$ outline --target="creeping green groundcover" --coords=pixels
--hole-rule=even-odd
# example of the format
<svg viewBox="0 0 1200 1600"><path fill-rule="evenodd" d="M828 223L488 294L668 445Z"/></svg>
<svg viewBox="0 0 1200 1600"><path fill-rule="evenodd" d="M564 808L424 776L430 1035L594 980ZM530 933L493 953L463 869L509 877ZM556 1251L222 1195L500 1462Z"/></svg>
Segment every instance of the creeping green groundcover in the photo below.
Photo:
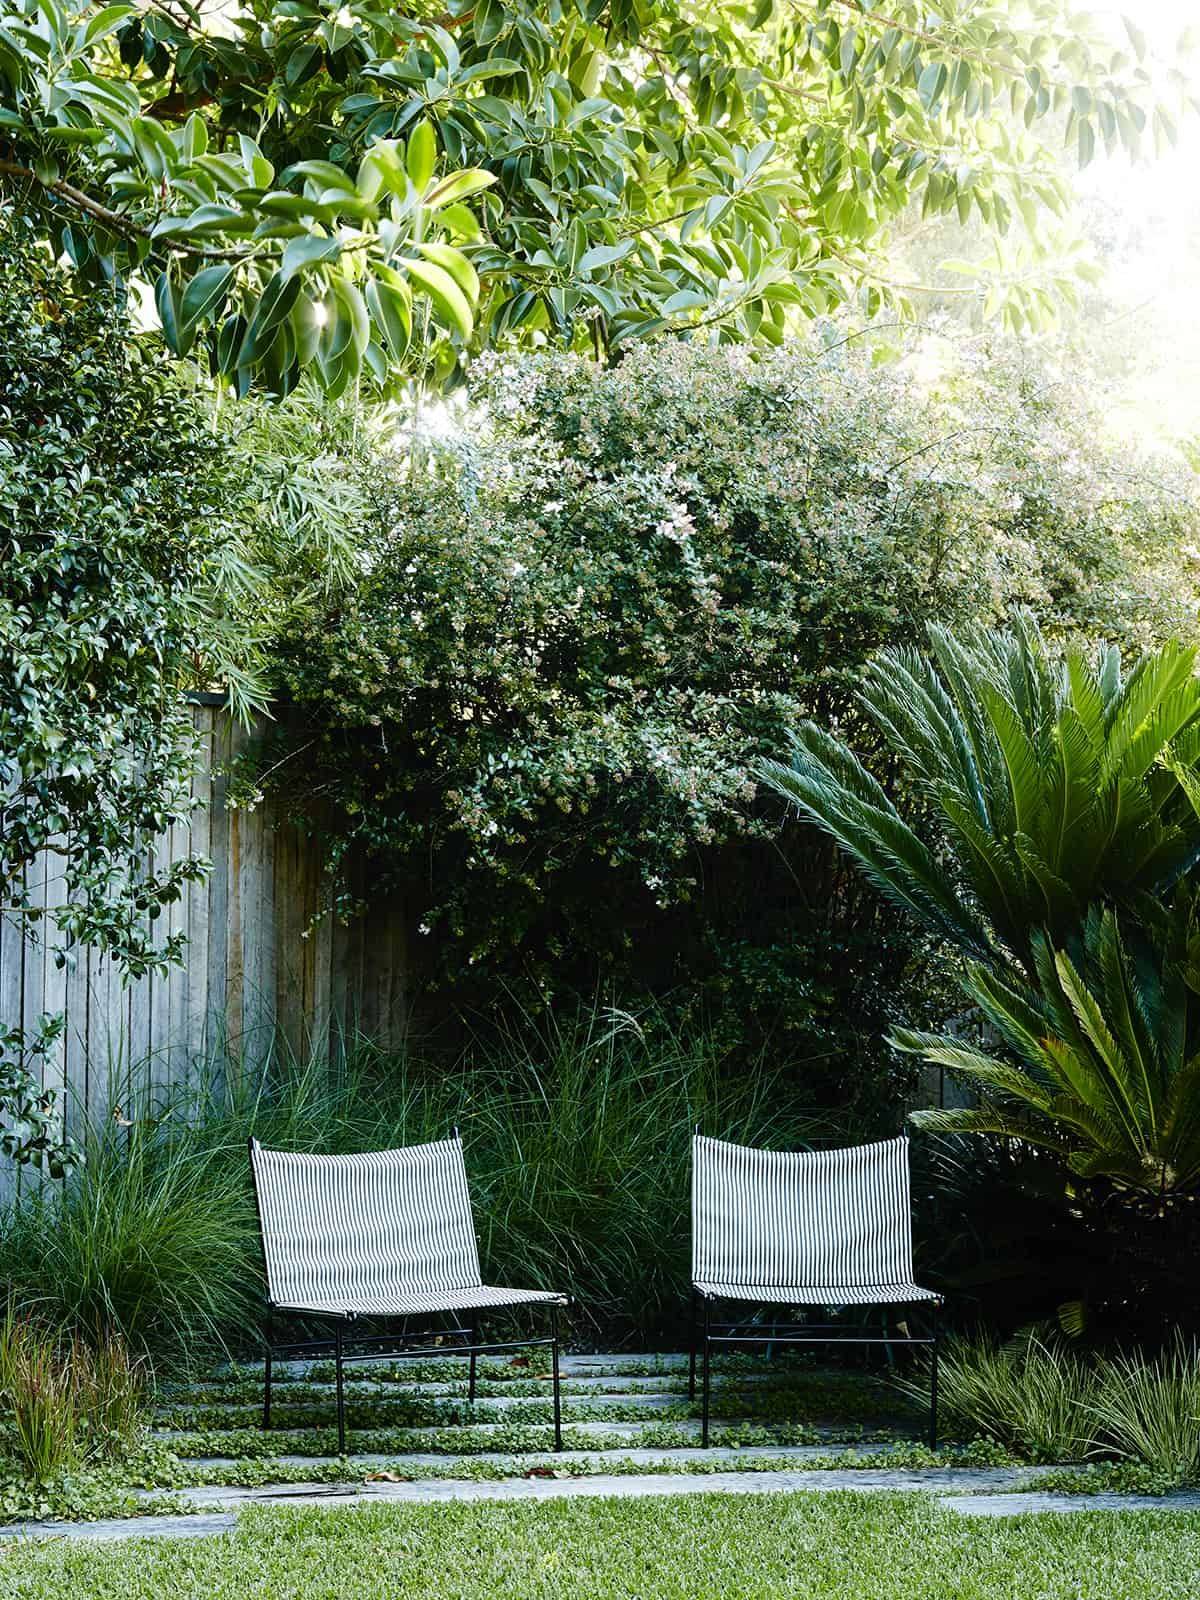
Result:
<svg viewBox="0 0 1200 1600"><path fill-rule="evenodd" d="M160 1600L477 1600L866 1600L1193 1600L1200 1582L1200 1512L1098 1512L967 1520L920 1495L805 1494L500 1505L373 1506L350 1510L253 1511L244 1514L235 1534L208 1539L92 1545L59 1543L11 1547L0 1555L0 1593L8 1600L90 1600Z"/></svg>

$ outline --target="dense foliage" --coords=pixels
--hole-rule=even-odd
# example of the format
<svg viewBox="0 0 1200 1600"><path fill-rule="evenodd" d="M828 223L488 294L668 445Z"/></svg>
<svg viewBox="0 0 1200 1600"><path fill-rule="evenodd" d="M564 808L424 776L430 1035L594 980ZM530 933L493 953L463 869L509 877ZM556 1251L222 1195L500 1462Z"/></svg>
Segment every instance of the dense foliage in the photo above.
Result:
<svg viewBox="0 0 1200 1600"><path fill-rule="evenodd" d="M1062 632L1090 626L1103 607L1118 634L1167 632L1182 616L1180 539L1191 505L1097 445L1086 479L1076 467L1091 421L1033 378L979 362L927 394L904 365L878 368L852 343L827 350L816 342L763 357L685 347L632 353L614 370L560 358L487 366L457 443L420 472L380 435L365 487L360 576L353 587L284 612L275 649L293 720L261 762L288 807L327 842L340 896L363 893L362 855L373 893L398 883L412 911L414 962L459 984L535 972L549 986L590 986L602 974L720 994L745 1017L818 1030L808 1042L847 1083L876 1030L894 1017L913 942L807 830L791 832L794 878L779 858L777 808L761 802L746 771L807 713L864 726L852 699L860 665L883 646L918 639L930 615L958 624L1029 603Z"/></svg>
<svg viewBox="0 0 1200 1600"><path fill-rule="evenodd" d="M1037 937L1042 928L1056 944L1080 933L1091 906L1167 890L1200 859L1200 692L1195 647L1170 641L1124 670L1115 644L1091 655L1075 647L1060 661L1047 648L1030 617L1021 615L1011 632L930 627L928 651L889 649L868 665L856 701L903 772L911 824L882 785L841 739L811 720L797 729L790 762L763 765L766 781L827 832L889 897L951 944L986 963L1016 959L1031 976L1041 970Z"/></svg>
<svg viewBox="0 0 1200 1600"><path fill-rule="evenodd" d="M190 404L160 360L132 339L118 294L82 290L16 228L0 236L0 772L5 791L0 838L0 883L9 913L36 920L24 869L48 846L61 865L63 884L47 935L104 949L136 975L175 957L178 941L157 937L152 922L199 868L193 860L151 866L155 837L191 813L192 740L183 691L228 664L217 652L211 593L218 585L242 493L239 462L230 463L199 407Z"/></svg>
<svg viewBox="0 0 1200 1600"><path fill-rule="evenodd" d="M181 937L162 933L158 915L204 867L197 857L155 862L154 842L172 822L186 823L192 811L192 724L182 691L214 671L237 673L241 643L225 652L216 599L241 496L240 464L227 455L162 359L132 339L117 291L85 289L15 224L0 230L0 790L0 902L11 924L51 943L66 962L80 945L100 949L135 976L179 958ZM58 1170L71 1153L53 1136L47 1100L35 1087L37 1061L55 1043L54 1019L22 1027L20 1016L0 1020L0 1149Z"/></svg>
<svg viewBox="0 0 1200 1600"><path fill-rule="evenodd" d="M0 13L0 182L92 280L139 267L155 278L164 330L174 349L206 344L215 367L238 386L288 390L305 368L336 393L363 371L448 379L479 344L550 337L598 352L658 330L712 325L737 338L781 339L790 315L814 315L860 291L868 308L906 297L880 267L890 225L910 210L980 219L1005 257L986 302L1014 324L1038 321L1071 283L1041 222L1069 200L1053 147L1062 140L1086 164L1098 144L1127 149L1170 137L1187 92L1175 68L1157 83L1138 28L1117 36L1053 1L944 4L935 15L916 0L895 0L882 12L859 0L677 7L654 0L506 0L382 11L361 0L333 7L300 0L254 0L238 9L8 0Z"/></svg>
<svg viewBox="0 0 1200 1600"><path fill-rule="evenodd" d="M1040 933L1034 940L1036 988L973 966L965 983L967 993L1019 1066L966 1040L900 1031L896 1042L955 1073L976 1091L979 1103L971 1107L913 1112L914 1121L942 1132L988 1133L1055 1150L1080 1177L1104 1179L1159 1207L1200 1186L1200 952L1194 893L1184 890L1166 916L1147 927L1122 927L1113 911L1092 907L1075 951L1055 950Z"/></svg>

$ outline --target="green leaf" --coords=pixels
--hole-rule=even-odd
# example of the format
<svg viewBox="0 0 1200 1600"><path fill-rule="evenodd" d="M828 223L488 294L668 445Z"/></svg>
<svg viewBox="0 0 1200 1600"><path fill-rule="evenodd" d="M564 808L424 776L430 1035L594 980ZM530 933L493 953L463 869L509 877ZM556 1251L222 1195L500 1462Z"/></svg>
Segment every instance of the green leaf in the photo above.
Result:
<svg viewBox="0 0 1200 1600"><path fill-rule="evenodd" d="M289 241L284 251L280 270L282 275L286 278L318 262L333 261L337 259L342 247L339 239L316 235L301 235Z"/></svg>
<svg viewBox="0 0 1200 1600"><path fill-rule="evenodd" d="M180 334L180 309L178 289L173 280L169 266L159 274L155 288L155 299L162 331L169 348L176 354L184 354Z"/></svg>
<svg viewBox="0 0 1200 1600"><path fill-rule="evenodd" d="M376 325L380 330L388 348L397 361L402 360L408 349L412 328L412 313L411 296L406 285L385 283L373 278L367 281L365 292L367 306Z"/></svg>
<svg viewBox="0 0 1200 1600"><path fill-rule="evenodd" d="M426 194L424 204L431 210L460 201L496 183L496 175L481 169L465 169L440 180Z"/></svg>
<svg viewBox="0 0 1200 1600"><path fill-rule="evenodd" d="M461 290L472 309L477 302L479 291L479 279L469 259L458 249L445 243L431 241L419 244L418 248L424 256L447 272Z"/></svg>
<svg viewBox="0 0 1200 1600"><path fill-rule="evenodd" d="M925 108L930 110L940 95L947 77L947 69L944 63L930 61L922 70L918 83L918 93Z"/></svg>
<svg viewBox="0 0 1200 1600"><path fill-rule="evenodd" d="M301 291L295 302L289 315L289 320L297 362L303 367L307 367L317 356L323 324L316 303Z"/></svg>
<svg viewBox="0 0 1200 1600"><path fill-rule="evenodd" d="M1147 49L1146 37L1142 31L1129 16L1123 14L1122 19L1124 27L1139 61L1144 60Z"/></svg>
<svg viewBox="0 0 1200 1600"><path fill-rule="evenodd" d="M190 162L205 154L208 146L208 131L206 122L197 113L192 113L179 136L181 153L184 160Z"/></svg>
<svg viewBox="0 0 1200 1600"><path fill-rule="evenodd" d="M290 311L299 293L300 284L297 276L287 277L278 271L269 281L262 293L251 319L237 357L237 367L248 368L259 362L270 345L276 329Z"/></svg>
<svg viewBox="0 0 1200 1600"><path fill-rule="evenodd" d="M431 122L427 120L419 123L408 137L406 160L408 176L419 193L424 193L433 172L437 155L437 139Z"/></svg>
<svg viewBox="0 0 1200 1600"><path fill-rule="evenodd" d="M351 340L356 351L361 355L370 341L370 318L363 295L356 285L343 277L336 277L332 285L335 298L348 317L351 329Z"/></svg>
<svg viewBox="0 0 1200 1600"><path fill-rule="evenodd" d="M185 350L190 348L200 325L219 313L234 272L232 265L214 265L202 270L189 280L184 289L179 312L180 329Z"/></svg>
<svg viewBox="0 0 1200 1600"><path fill-rule="evenodd" d="M474 323L472 309L460 286L445 268L432 261L406 257L404 265L412 279L427 295L442 318L466 340L471 339Z"/></svg>
<svg viewBox="0 0 1200 1600"><path fill-rule="evenodd" d="M616 244L593 246L585 251L578 263L578 270L585 272L617 262L629 254L635 247L635 240L627 239Z"/></svg>
<svg viewBox="0 0 1200 1600"><path fill-rule="evenodd" d="M382 189L403 196L407 191L409 182L402 156L399 140L379 139L374 142L360 165L357 183L358 192L364 198L373 200Z"/></svg>
<svg viewBox="0 0 1200 1600"><path fill-rule="evenodd" d="M87 46L92 46L113 31L127 18L136 13L137 7L127 4L113 4L103 8L92 16L87 24L84 35L84 41Z"/></svg>
<svg viewBox="0 0 1200 1600"><path fill-rule="evenodd" d="M357 197L356 186L347 173L329 161L321 160L305 160L291 166L281 175L284 180L300 177L320 185L325 189L337 189L349 196Z"/></svg>

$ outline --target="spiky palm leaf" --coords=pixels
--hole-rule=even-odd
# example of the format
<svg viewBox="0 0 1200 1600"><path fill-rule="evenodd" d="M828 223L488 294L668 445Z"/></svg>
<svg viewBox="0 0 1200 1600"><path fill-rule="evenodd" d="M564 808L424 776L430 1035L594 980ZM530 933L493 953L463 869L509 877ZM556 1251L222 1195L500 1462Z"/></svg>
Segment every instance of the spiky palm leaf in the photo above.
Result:
<svg viewBox="0 0 1200 1600"><path fill-rule="evenodd" d="M1091 903L1120 903L1168 888L1200 858L1200 693L1195 649L1174 642L1140 658L1126 674L1115 648L1053 656L1030 617L1022 616L1009 631L975 629L956 635L931 627L928 654L901 649L883 653L867 668L858 701L902 770L902 791L932 822L912 824L846 745L811 722L799 728L788 763L764 762L758 776L832 836L872 880L906 910L975 959L1001 964L1013 957L1033 976L1035 931L1044 928L1057 948L1076 938Z"/></svg>
<svg viewBox="0 0 1200 1600"><path fill-rule="evenodd" d="M1009 1136L1058 1150L1081 1178L1106 1178L1122 1187L1164 1196L1192 1191L1200 1184L1200 938L1196 937L1200 891L1183 887L1169 910L1146 925L1123 925L1111 909L1090 912L1074 951L1056 950L1042 934L1033 936L1037 986L973 964L964 985L1013 1057L1004 1060L957 1038L899 1030L892 1043L950 1071L975 1091L979 1103L969 1110L916 1111L911 1120L930 1131Z"/></svg>

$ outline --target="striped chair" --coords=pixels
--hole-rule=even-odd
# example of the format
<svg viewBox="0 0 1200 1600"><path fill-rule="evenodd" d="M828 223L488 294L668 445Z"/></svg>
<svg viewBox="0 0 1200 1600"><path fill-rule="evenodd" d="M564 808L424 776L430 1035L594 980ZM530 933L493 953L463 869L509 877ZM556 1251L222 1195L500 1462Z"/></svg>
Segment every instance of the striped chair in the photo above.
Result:
<svg viewBox="0 0 1200 1600"><path fill-rule="evenodd" d="M469 1399L475 1400L477 1355L537 1346L551 1347L555 1449L562 1449L557 1310L569 1301L553 1291L495 1288L482 1282L461 1140L456 1130L451 1139L385 1152L348 1155L313 1155L270 1150L250 1140L250 1159L268 1283L263 1427L271 1427L272 1358L283 1353L334 1355L339 1449L344 1453L346 1441L343 1367L347 1361L421 1356L451 1340L452 1352L469 1357ZM503 1343L478 1343L480 1312L529 1304L552 1308L551 1336ZM333 1338L275 1345L272 1338L275 1313L332 1320ZM350 1330L358 1319L401 1323L398 1334L354 1336ZM409 1332L408 1320L446 1314L455 1318L453 1326Z"/></svg>
<svg viewBox="0 0 1200 1600"><path fill-rule="evenodd" d="M701 1136L698 1129L693 1144L693 1194L692 1333L688 1393L695 1399L697 1350L703 1344L703 1445L709 1444L712 1347L850 1342L857 1345L911 1345L931 1349L930 1446L937 1447L937 1370L940 1296L913 1282L908 1141L905 1137L847 1149L798 1153L765 1151ZM713 1308L726 1300L789 1308L928 1304L932 1312L928 1334L893 1337L885 1318L882 1336L865 1329L842 1332L835 1323L765 1323L753 1317L737 1322L713 1322Z"/></svg>

